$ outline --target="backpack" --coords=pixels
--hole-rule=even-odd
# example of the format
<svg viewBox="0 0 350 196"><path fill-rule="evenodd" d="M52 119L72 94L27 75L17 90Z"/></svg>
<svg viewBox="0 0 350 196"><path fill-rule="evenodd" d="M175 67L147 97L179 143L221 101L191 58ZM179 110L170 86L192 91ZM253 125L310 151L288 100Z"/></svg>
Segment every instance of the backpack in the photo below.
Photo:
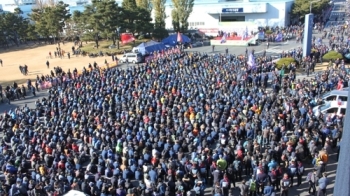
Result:
<svg viewBox="0 0 350 196"><path fill-rule="evenodd" d="M240 171L241 169L241 162L236 160L235 162L234 160L234 170L236 171Z"/></svg>
<svg viewBox="0 0 350 196"><path fill-rule="evenodd" d="M250 192L251 191L255 191L256 189L256 181L255 180L251 180L249 187Z"/></svg>
<svg viewBox="0 0 350 196"><path fill-rule="evenodd" d="M298 168L294 167L291 167L290 170L291 175L294 176L296 173Z"/></svg>
<svg viewBox="0 0 350 196"><path fill-rule="evenodd" d="M298 173L299 175L303 175L304 171L304 167L302 166L300 167L298 167Z"/></svg>
<svg viewBox="0 0 350 196"><path fill-rule="evenodd" d="M324 154L321 158L321 160L325 163L329 162L328 161L328 154Z"/></svg>
<svg viewBox="0 0 350 196"><path fill-rule="evenodd" d="M227 174L228 173L230 175L234 174L233 173L233 169L232 168L228 168Z"/></svg>
<svg viewBox="0 0 350 196"><path fill-rule="evenodd" d="M275 181L277 179L277 175L276 170L274 170L270 172L271 181Z"/></svg>

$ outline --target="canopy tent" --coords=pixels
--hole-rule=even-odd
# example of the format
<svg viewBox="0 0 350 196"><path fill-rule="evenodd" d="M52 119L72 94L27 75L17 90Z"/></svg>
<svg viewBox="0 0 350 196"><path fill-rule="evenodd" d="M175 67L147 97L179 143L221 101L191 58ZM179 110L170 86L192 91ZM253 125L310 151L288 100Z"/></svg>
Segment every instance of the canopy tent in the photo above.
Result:
<svg viewBox="0 0 350 196"><path fill-rule="evenodd" d="M133 52L137 52L143 54L143 55L153 53L155 51L160 51L166 49L166 47L163 43L157 42L151 40L151 41L143 43L142 43L138 46L133 48Z"/></svg>
<svg viewBox="0 0 350 196"><path fill-rule="evenodd" d="M191 41L191 39L185 35L179 33L177 34L173 34L162 40L162 42L166 45L175 46L178 42L185 43L190 43Z"/></svg>

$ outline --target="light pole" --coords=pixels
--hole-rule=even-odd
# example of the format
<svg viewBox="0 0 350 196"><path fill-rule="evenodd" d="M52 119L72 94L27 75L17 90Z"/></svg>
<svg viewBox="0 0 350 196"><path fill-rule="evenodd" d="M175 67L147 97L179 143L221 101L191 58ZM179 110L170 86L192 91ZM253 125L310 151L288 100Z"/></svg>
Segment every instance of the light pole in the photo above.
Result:
<svg viewBox="0 0 350 196"><path fill-rule="evenodd" d="M120 47L119 43L120 39L119 41L120 37L120 27L117 27L117 39L118 37L117 42L117 49L121 48Z"/></svg>
<svg viewBox="0 0 350 196"><path fill-rule="evenodd" d="M314 1L310 1L310 13L312 13L312 4L320 1L321 0L316 0Z"/></svg>

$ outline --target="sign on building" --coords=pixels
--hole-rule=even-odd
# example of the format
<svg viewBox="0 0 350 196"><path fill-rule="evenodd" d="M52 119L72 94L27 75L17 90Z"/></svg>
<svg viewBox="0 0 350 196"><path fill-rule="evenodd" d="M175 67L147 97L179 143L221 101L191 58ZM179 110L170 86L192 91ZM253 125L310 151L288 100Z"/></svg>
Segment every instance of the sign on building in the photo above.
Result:
<svg viewBox="0 0 350 196"><path fill-rule="evenodd" d="M243 8L222 8L222 13L243 13Z"/></svg>

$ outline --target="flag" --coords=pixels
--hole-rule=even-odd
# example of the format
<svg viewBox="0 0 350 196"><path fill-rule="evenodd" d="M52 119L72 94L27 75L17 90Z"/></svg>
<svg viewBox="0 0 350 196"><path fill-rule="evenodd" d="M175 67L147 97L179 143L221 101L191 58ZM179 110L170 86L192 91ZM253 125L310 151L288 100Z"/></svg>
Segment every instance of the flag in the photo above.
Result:
<svg viewBox="0 0 350 196"><path fill-rule="evenodd" d="M183 42L181 33L179 32L178 31L177 38L177 42L183 43L181 42Z"/></svg>
<svg viewBox="0 0 350 196"><path fill-rule="evenodd" d="M255 69L256 68L255 59L254 55L251 53L250 53L247 64L248 64L251 69Z"/></svg>
<svg viewBox="0 0 350 196"><path fill-rule="evenodd" d="M226 42L226 40L227 34L225 32L221 39L221 43L220 41L221 44Z"/></svg>
<svg viewBox="0 0 350 196"><path fill-rule="evenodd" d="M245 38L248 38L249 34L248 27L246 26L245 34Z"/></svg>
<svg viewBox="0 0 350 196"><path fill-rule="evenodd" d="M283 36L281 32L279 33L278 33L275 39L275 41L280 42L283 40Z"/></svg>
<svg viewBox="0 0 350 196"><path fill-rule="evenodd" d="M132 35L134 34L128 33L122 33L121 36L121 40L122 44L126 44L131 42L135 40L134 36Z"/></svg>

